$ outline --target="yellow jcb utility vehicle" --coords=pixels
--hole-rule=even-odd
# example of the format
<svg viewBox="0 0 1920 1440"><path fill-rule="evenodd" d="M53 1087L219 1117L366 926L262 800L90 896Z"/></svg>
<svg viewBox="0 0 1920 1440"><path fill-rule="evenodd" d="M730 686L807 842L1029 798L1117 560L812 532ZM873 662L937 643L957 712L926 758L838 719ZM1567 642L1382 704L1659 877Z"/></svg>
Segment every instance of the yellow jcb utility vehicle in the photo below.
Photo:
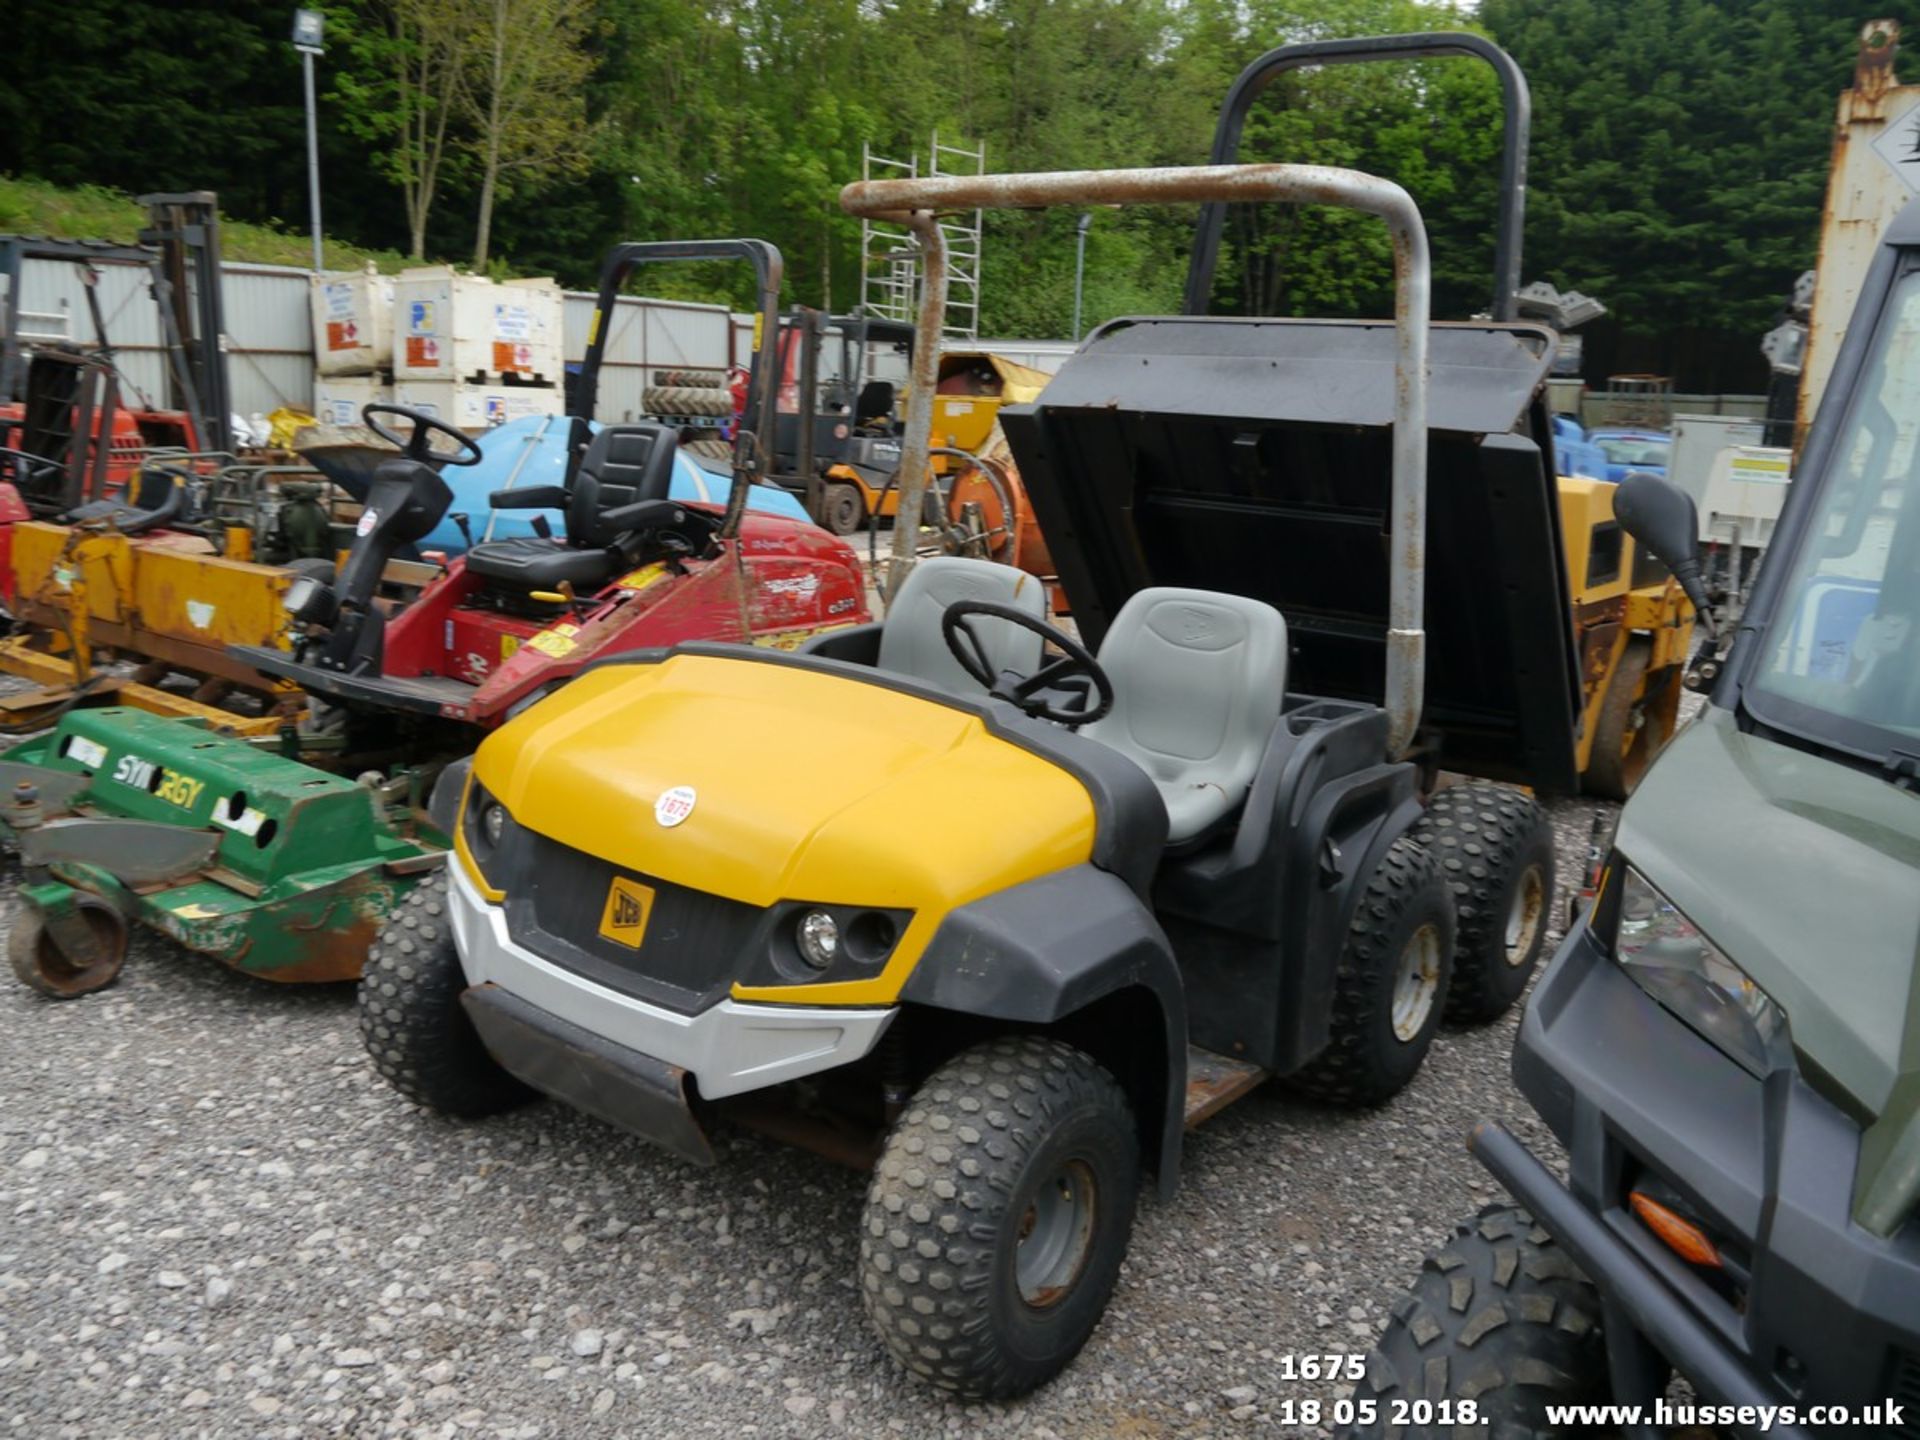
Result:
<svg viewBox="0 0 1920 1440"><path fill-rule="evenodd" d="M1234 198L1351 206L1385 219L1396 255L1394 321L1149 318L1103 326L1034 402L1000 412L1069 590L1080 639L1047 623L1041 584L1011 567L946 556L911 569L882 622L821 637L797 654L697 643L600 662L493 733L435 797L458 858L412 894L375 942L359 994L361 1030L378 1069L413 1101L452 1115L481 1116L545 1091L702 1165L714 1163L710 1127L731 1119L875 1166L859 1229L859 1291L885 1345L916 1374L967 1397L1012 1397L1058 1373L1096 1328L1126 1251L1143 1170L1174 1191L1185 1131L1272 1076L1342 1104L1384 1103L1415 1075L1444 1012L1485 1021L1513 1004L1540 954L1553 888L1552 828L1529 795L1479 780L1428 793L1441 767L1569 790L1577 690L1544 401L1550 332L1503 322L1430 326L1426 231L1404 190L1350 170L1271 165L874 182L843 192L848 211L908 215L933 287L945 279L936 211Z"/></svg>

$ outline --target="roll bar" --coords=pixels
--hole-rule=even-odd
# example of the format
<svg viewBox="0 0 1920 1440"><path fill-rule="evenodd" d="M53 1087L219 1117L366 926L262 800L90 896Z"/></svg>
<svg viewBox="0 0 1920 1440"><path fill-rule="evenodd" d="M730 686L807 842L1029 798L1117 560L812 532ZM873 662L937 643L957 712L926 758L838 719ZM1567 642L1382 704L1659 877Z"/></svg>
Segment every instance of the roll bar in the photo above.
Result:
<svg viewBox="0 0 1920 1440"><path fill-rule="evenodd" d="M842 208L851 215L911 224L922 243L924 295L945 298L946 262L934 217L938 212L1110 204L1270 201L1344 206L1380 216L1390 228L1394 251L1396 370L1392 448L1390 585L1385 684L1391 754L1404 754L1418 726L1424 696L1424 597L1427 479L1427 360L1431 306L1431 270L1425 226L1409 194L1393 182L1352 170L1316 166L1261 164L1047 173L933 177L857 182L841 190ZM902 461L901 522L896 522L896 556L911 555L910 480L924 486L928 426L909 431ZM941 319L937 311L915 336L915 378L937 358Z"/></svg>
<svg viewBox="0 0 1920 1440"><path fill-rule="evenodd" d="M1306 42L1281 46L1262 55L1243 70L1230 89L1221 110L1209 163L1222 166L1236 161L1245 121L1255 99L1278 76L1303 67L1461 56L1483 59L1493 68L1501 84L1504 106L1500 209L1497 219L1491 318L1499 322L1516 319L1520 279L1531 108L1529 87L1522 70L1507 52L1486 38L1465 32L1430 32L1401 35ZM1183 306L1186 315L1206 314L1224 226L1225 202L1215 201L1203 206L1193 246Z"/></svg>
<svg viewBox="0 0 1920 1440"><path fill-rule="evenodd" d="M643 264L737 259L753 266L756 290L755 351L748 400L734 447L734 473L720 536L727 539L736 534L747 500L747 487L764 474L767 461L766 446L760 442L761 418L774 416L778 366L776 352L779 334L779 293L783 282L784 262L780 250L769 242L753 239L713 239L678 241L630 242L613 247L604 260L584 360L575 384L569 415L578 420L592 419L597 405L598 381L616 302L631 272Z"/></svg>

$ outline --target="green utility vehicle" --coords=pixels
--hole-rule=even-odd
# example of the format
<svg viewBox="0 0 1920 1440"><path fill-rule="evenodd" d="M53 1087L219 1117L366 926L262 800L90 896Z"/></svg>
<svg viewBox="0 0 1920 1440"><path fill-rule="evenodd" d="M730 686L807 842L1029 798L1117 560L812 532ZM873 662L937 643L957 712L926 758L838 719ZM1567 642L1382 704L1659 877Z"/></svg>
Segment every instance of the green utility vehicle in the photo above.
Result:
<svg viewBox="0 0 1920 1440"><path fill-rule="evenodd" d="M1656 763L1622 813L1596 898L1540 979L1517 1036L1515 1080L1568 1150L1565 1182L1498 1124L1480 1125L1470 1147L1514 1197L1461 1226L1397 1308L1345 1418L1356 1433L1536 1435L1692 1433L1920 1435L1920 535L1920 203L1889 225L1860 298L1762 572L1707 707ZM1618 492L1621 523L1696 584L1692 503L1662 480L1634 476ZM1600 1425L1549 1408L1591 1402L1643 1408Z"/></svg>

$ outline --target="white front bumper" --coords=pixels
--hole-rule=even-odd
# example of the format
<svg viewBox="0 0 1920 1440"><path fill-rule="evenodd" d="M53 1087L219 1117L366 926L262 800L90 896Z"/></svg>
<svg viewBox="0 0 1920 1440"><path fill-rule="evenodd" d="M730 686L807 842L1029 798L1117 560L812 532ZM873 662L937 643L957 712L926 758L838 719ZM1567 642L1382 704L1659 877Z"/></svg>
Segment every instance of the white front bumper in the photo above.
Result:
<svg viewBox="0 0 1920 1440"><path fill-rule="evenodd" d="M541 1009L616 1044L686 1070L695 1078L700 1095L716 1100L846 1065L869 1054L896 1013L896 1008L862 1009L780 1006L724 1000L695 1015L682 1014L606 988L546 960L516 943L508 933L504 908L484 901L457 860L448 864L451 921L465 976L470 986L491 983Z"/></svg>

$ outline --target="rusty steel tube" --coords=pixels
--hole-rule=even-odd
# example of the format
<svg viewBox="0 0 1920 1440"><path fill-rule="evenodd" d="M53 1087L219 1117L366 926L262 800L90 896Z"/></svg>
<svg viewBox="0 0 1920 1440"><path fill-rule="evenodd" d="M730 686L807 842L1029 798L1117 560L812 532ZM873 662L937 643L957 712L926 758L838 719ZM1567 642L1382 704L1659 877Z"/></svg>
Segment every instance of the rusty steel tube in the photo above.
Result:
<svg viewBox="0 0 1920 1440"><path fill-rule="evenodd" d="M1418 208L1404 189L1390 181L1348 169L1306 165L1260 164L916 178L855 182L841 190L841 204L848 214L937 229L933 213L985 209L1121 204L1271 201L1339 206L1377 215L1388 225L1394 250L1396 359L1390 512L1389 618L1386 639L1385 707L1389 718L1389 753L1404 754L1418 727L1424 694L1424 582L1426 566L1427 360L1431 306L1431 271L1426 232ZM917 394L920 373L935 374L944 306L944 253L926 267L929 291L937 268L941 305L930 313L924 301L914 358ZM902 515L906 515L904 485L912 474L903 455ZM896 554L901 531L896 518Z"/></svg>
<svg viewBox="0 0 1920 1440"><path fill-rule="evenodd" d="M916 209L901 218L914 235L920 251L922 291L913 351L892 550L883 598L889 605L917 561L916 542L928 481L938 363L948 289L947 259L943 233L932 210Z"/></svg>

